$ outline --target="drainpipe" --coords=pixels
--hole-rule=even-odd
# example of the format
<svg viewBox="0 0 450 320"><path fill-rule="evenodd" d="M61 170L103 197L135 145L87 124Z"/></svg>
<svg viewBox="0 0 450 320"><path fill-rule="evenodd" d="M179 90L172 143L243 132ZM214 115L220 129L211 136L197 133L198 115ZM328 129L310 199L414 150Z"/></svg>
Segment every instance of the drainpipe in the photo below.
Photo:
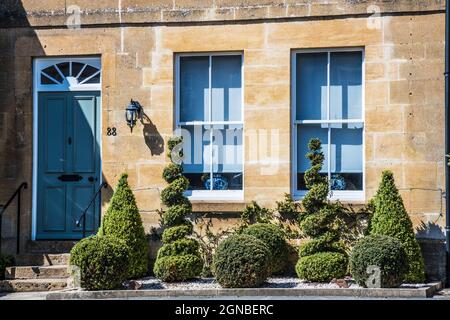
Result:
<svg viewBox="0 0 450 320"><path fill-rule="evenodd" d="M445 35L445 74L444 72L445 78L445 151L446 159L445 164L447 164L450 159L446 156L450 154L450 121L449 116L450 116L448 96L449 90L449 82L448 78L449 72L449 31L450 21L449 4L450 0L446 0ZM446 274L447 286L450 286L450 167L447 165L445 165L445 179L446 189L445 193L446 205L446 222L445 233L446 239L446 251L447 259Z"/></svg>

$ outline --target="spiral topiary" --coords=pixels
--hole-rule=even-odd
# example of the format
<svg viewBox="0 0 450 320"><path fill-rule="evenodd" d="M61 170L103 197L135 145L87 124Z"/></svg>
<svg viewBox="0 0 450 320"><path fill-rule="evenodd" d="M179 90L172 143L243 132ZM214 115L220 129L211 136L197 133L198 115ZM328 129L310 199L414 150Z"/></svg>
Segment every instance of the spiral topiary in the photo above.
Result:
<svg viewBox="0 0 450 320"><path fill-rule="evenodd" d="M310 140L308 147L310 151L306 156L311 161L311 167L305 173L305 182L306 186L309 190L302 202L304 210L300 216L300 228L303 233L312 240L300 246L299 253L300 258L297 263L296 268L297 274L299 278L311 281L329 281L335 278L339 278L346 274L348 262L348 258L343 245L340 241L338 220L337 217L343 209L339 203L333 204L326 201L329 190L328 181L325 176L320 175L323 165L324 155L321 149L321 141L316 138Z"/></svg>
<svg viewBox="0 0 450 320"><path fill-rule="evenodd" d="M186 215L192 213L192 206L190 202L183 194L189 185L188 179L182 175L183 171L181 164L174 163L172 153L177 152L176 156L182 156L182 152L180 147L182 143L182 137L175 137L168 140L169 157L172 162L163 171L162 175L165 181L170 184L161 192L161 201L167 208L162 215L163 224L165 229L162 235L163 246L159 249L154 267L154 273L160 279L167 282L176 282L198 277L202 271L203 265L199 250L199 244L196 240L188 238L193 232L193 226L191 222L185 219Z"/></svg>

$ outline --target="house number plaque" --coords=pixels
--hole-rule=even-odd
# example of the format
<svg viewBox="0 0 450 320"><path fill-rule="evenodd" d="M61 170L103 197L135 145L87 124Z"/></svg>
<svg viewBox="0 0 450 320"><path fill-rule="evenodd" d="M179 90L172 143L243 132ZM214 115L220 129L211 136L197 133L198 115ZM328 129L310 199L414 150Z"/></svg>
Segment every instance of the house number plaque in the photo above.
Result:
<svg viewBox="0 0 450 320"><path fill-rule="evenodd" d="M117 135L117 131L116 127L108 127L107 130L107 136L115 136Z"/></svg>

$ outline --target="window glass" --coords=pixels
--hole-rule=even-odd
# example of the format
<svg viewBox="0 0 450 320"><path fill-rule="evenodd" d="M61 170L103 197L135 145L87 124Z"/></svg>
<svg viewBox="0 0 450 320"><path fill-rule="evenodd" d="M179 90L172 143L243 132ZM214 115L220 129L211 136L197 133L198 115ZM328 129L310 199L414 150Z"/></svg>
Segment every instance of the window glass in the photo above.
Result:
<svg viewBox="0 0 450 320"><path fill-rule="evenodd" d="M46 68L42 70L41 78L41 83L44 84L55 84L55 81L60 84L63 82L63 79L59 73L56 69L55 66L52 65L52 66ZM49 79L50 81L45 80L45 79ZM43 83L42 81L43 79L44 81Z"/></svg>
<svg viewBox="0 0 450 320"><path fill-rule="evenodd" d="M343 124L341 129L331 128L331 155L330 159L331 185L331 190L362 190L362 178L363 166L362 157L363 133L362 124L348 126L347 124Z"/></svg>
<svg viewBox="0 0 450 320"><path fill-rule="evenodd" d="M297 190L306 190L304 179L304 172L310 168L310 163L306 156L308 152L308 143L313 138L319 138L322 143L322 151L325 156L324 165L320 173L327 177L330 184L330 191L363 191L363 135L364 123L353 120L362 120L362 51L336 52L302 53L296 55L297 60L296 79L296 120L303 120L293 124L296 131L297 162L296 183ZM309 120L314 120L315 124L304 123ZM327 91L331 95L327 99Z"/></svg>
<svg viewBox="0 0 450 320"><path fill-rule="evenodd" d="M238 190L242 189L242 176L243 166L242 161L243 157L242 150L242 125L214 125L213 138L212 162L214 175L214 189L218 189L222 190L231 189Z"/></svg>
<svg viewBox="0 0 450 320"><path fill-rule="evenodd" d="M197 121L209 121L209 57L205 56L200 56L198 57L180 57L180 122Z"/></svg>
<svg viewBox="0 0 450 320"><path fill-rule="evenodd" d="M307 190L304 180L304 174L310 167L310 162L306 156L309 151L308 146L309 141L313 138L319 138L322 143L322 151L325 157L324 165L320 173L326 177L328 169L327 167L328 159L328 129L327 125L315 124L307 124L305 125L299 125L297 131L297 141L298 145L297 152L297 179L298 181L297 186L298 190Z"/></svg>
<svg viewBox="0 0 450 320"><path fill-rule="evenodd" d="M190 180L190 190L205 190L204 183L205 176L209 176L211 168L211 161L210 154L211 150L210 145L210 140L211 130L210 126L203 126L200 125L196 126L181 126L181 134L183 138L183 169L185 176Z"/></svg>
<svg viewBox="0 0 450 320"><path fill-rule="evenodd" d="M362 57L360 52L332 52L330 55L330 119L362 119Z"/></svg>
<svg viewBox="0 0 450 320"><path fill-rule="evenodd" d="M190 190L207 190L211 191L242 190L243 183L242 144L243 136L242 113L242 78L241 69L242 59L240 55L230 55L218 56L209 56L179 57L179 111L184 140L183 148L184 152L183 165L185 176L190 180ZM182 125L191 121L200 121L207 124ZM210 98L212 103L208 103ZM228 123L233 120L233 124Z"/></svg>
<svg viewBox="0 0 450 320"><path fill-rule="evenodd" d="M296 88L296 114L297 120L314 120L327 119L327 62L328 60L327 53L302 53L297 55L297 61L296 65L297 69Z"/></svg>
<svg viewBox="0 0 450 320"><path fill-rule="evenodd" d="M212 57L212 121L240 121L242 112L241 66L241 56L216 56Z"/></svg>

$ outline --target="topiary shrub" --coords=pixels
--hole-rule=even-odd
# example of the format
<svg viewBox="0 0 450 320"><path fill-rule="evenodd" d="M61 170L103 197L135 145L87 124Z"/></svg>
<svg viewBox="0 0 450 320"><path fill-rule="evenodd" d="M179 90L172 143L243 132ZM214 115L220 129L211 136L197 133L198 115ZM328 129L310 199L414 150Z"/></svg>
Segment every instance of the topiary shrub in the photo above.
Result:
<svg viewBox="0 0 450 320"><path fill-rule="evenodd" d="M165 243L170 243L184 238L192 234L193 230L193 225L190 223L182 225L181 225L167 229L164 232L162 236L162 242Z"/></svg>
<svg viewBox="0 0 450 320"><path fill-rule="evenodd" d="M305 182L306 186L309 190L302 201L304 211L300 215L300 228L303 234L311 239L308 243L301 245L299 249L299 260L296 266L296 271L299 278L311 281L329 281L335 278L339 278L345 275L348 265L348 257L345 251L345 247L340 240L340 225L338 217L342 214L343 208L339 203L333 204L327 201L328 189L329 188L327 178L319 173L323 168L324 155L321 149L321 143L319 139L311 139L308 145L310 151L306 156L311 161L311 166L305 173Z"/></svg>
<svg viewBox="0 0 450 320"><path fill-rule="evenodd" d="M379 286L383 288L397 287L402 284L408 269L408 263L406 254L400 241L392 237L380 235L375 235L371 236L367 236L359 240L355 245L350 256L350 268L352 276L359 285L367 287L369 278L375 272L369 268L373 266L379 268L380 272Z"/></svg>
<svg viewBox="0 0 450 320"><path fill-rule="evenodd" d="M104 217L99 235L112 236L123 240L129 251L129 259L130 261L128 273L128 278L138 278L147 275L148 257L148 242L146 238L142 222L134 196L127 182L128 174L122 174L120 178L115 191L113 195L109 206Z"/></svg>
<svg viewBox="0 0 450 320"><path fill-rule="evenodd" d="M405 278L405 282L420 283L425 281L425 272L424 263L420 247L414 233L413 226L394 181L393 173L390 171L383 171L382 175L382 179L377 192L372 202L374 209L374 214L371 221L370 230L370 235L384 235L393 237L400 241L404 248L408 259L409 270Z"/></svg>
<svg viewBox="0 0 450 320"><path fill-rule="evenodd" d="M299 278L314 282L328 282L335 278L341 278L346 275L348 264L348 260L347 256L341 253L333 252L320 252L312 255L301 257L296 266L296 271Z"/></svg>
<svg viewBox="0 0 450 320"><path fill-rule="evenodd" d="M154 272L157 277L163 281L168 282L172 282L183 281L198 277L202 271L203 266L203 262L201 258L196 254L187 254L168 256L160 256L158 253L158 257L155 263L154 268Z"/></svg>
<svg viewBox="0 0 450 320"><path fill-rule="evenodd" d="M2 254L0 254L0 280L4 280L6 268L10 266L13 266L15 262L14 256L10 255Z"/></svg>
<svg viewBox="0 0 450 320"><path fill-rule="evenodd" d="M273 213L270 209L263 207L259 206L257 202L253 201L245 207L241 215L241 220L243 225L245 226L257 223L270 223L273 217Z"/></svg>
<svg viewBox="0 0 450 320"><path fill-rule="evenodd" d="M250 235L233 235L221 242L215 252L213 258L213 262L212 269L217 281L222 287L229 288L239 288L256 287L261 285L266 280L270 273L270 252L266 244L262 241Z"/></svg>
<svg viewBox="0 0 450 320"><path fill-rule="evenodd" d="M192 213L192 206L190 202L183 194L189 185L189 180L182 175L183 172L181 164L171 163L163 170L163 177L169 185L161 192L161 202L168 207L162 214L162 219L165 229L162 235L163 246L159 249L156 261L153 270L155 275L160 279L167 282L182 281L193 278L198 277L201 273L203 265L199 250L199 243L193 239L186 239L193 233L193 228L192 223L185 219L186 215ZM179 137L175 137L168 140L169 157L172 159L172 152L182 157L182 150L179 148L183 140Z"/></svg>
<svg viewBox="0 0 450 320"><path fill-rule="evenodd" d="M288 259L289 252L288 249L288 245L285 239L283 230L276 226L272 224L264 223L259 223L250 226L243 230L243 234L253 236L262 241L266 244L268 248L270 253L269 266L269 272L272 274L280 274L285 270Z"/></svg>
<svg viewBox="0 0 450 320"><path fill-rule="evenodd" d="M89 290L107 290L120 288L122 284L127 278L129 267L129 251L124 241L114 237L108 236L91 236L80 241L71 249L70 265L76 266L80 269L81 283L82 288Z"/></svg>

